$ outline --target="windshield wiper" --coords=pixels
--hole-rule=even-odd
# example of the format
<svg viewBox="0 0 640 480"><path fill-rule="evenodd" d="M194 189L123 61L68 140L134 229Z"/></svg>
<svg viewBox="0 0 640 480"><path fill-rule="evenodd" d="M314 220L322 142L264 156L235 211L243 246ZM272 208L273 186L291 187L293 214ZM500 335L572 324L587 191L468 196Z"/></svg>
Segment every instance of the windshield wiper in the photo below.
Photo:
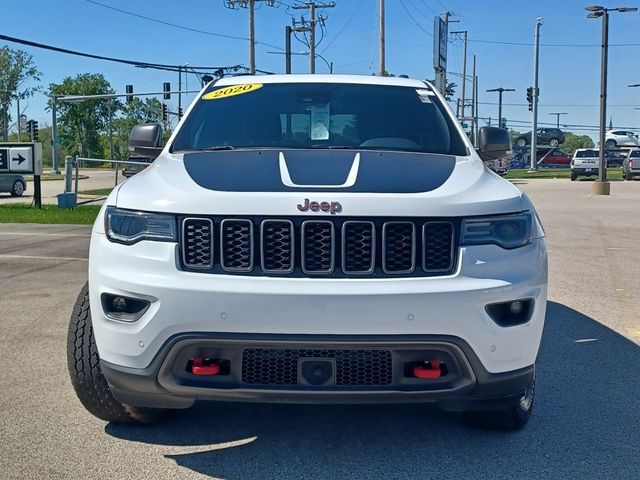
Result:
<svg viewBox="0 0 640 480"><path fill-rule="evenodd" d="M194 148L188 148L177 150L176 151L176 152L181 151L216 151L229 150L233 150L236 148L235 147L227 145L221 145L217 146L202 147Z"/></svg>

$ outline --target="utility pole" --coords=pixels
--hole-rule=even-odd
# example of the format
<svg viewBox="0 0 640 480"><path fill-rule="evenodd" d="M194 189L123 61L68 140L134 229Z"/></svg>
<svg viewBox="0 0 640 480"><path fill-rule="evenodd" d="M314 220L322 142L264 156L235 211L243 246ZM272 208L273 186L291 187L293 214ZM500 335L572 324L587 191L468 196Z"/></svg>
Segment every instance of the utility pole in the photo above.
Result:
<svg viewBox="0 0 640 480"><path fill-rule="evenodd" d="M536 21L534 33L534 57L533 80L533 90L532 125L530 169L535 171L537 167L537 127L538 105L539 90L538 85L539 48L540 30L543 19L542 17L538 17Z"/></svg>
<svg viewBox="0 0 640 480"><path fill-rule="evenodd" d="M478 132L477 125L478 121L477 100L477 87L476 62L476 56L474 53L473 58L473 64L472 97L472 103L471 107L472 111L472 138L474 146L477 146L477 140Z"/></svg>
<svg viewBox="0 0 640 480"><path fill-rule="evenodd" d="M498 92L499 96L498 109L498 125L501 129L503 127L502 118L502 104L503 92L512 92L516 90L514 89L500 87L498 88L486 90L488 92Z"/></svg>
<svg viewBox="0 0 640 480"><path fill-rule="evenodd" d="M384 0L380 0L379 25L379 44L380 68L379 75L384 77L386 73L385 58L385 4Z"/></svg>
<svg viewBox="0 0 640 480"><path fill-rule="evenodd" d="M292 26L286 26L285 29L285 73L290 75L291 71L292 58L291 47L291 42Z"/></svg>
<svg viewBox="0 0 640 480"><path fill-rule="evenodd" d="M17 109L17 120L18 138L18 142L22 141L21 140L21 135L22 131L21 127L20 108L20 97L16 95Z"/></svg>
<svg viewBox="0 0 640 480"><path fill-rule="evenodd" d="M309 10L310 18L308 28L306 25L306 20L302 19L301 20L302 27L296 29L296 23L294 19L294 31L309 32L310 36L309 48L310 50L310 73L315 74L315 62L316 52L315 54L316 45L315 38L316 24L324 25L326 17L320 14L316 19L316 9L322 9L333 8L336 6L335 2L323 3L318 3L314 0L312 0L294 6L291 8L299 10Z"/></svg>
<svg viewBox="0 0 640 480"><path fill-rule="evenodd" d="M58 140L57 135L57 104L58 98L55 94L52 97L52 109L51 107L52 115L52 136L51 140L52 144L52 169L54 174L58 174L59 170L57 160L57 144Z"/></svg>
<svg viewBox="0 0 640 480"><path fill-rule="evenodd" d="M563 112L551 112L550 115L556 115L557 119L557 128L559 129L560 124L559 120L561 115L566 115L569 113Z"/></svg>
<svg viewBox="0 0 640 480"><path fill-rule="evenodd" d="M467 60L467 46L468 42L467 39L468 33L465 29L465 31L457 31L451 32L452 35L456 34L460 35L464 35L464 41L463 66L462 79L461 94L462 98L461 111L460 115L464 122L465 110L465 102L466 82Z"/></svg>
<svg viewBox="0 0 640 480"><path fill-rule="evenodd" d="M274 6L276 0L225 0L225 6L230 9L236 9L236 5L248 9L249 25L249 73L253 75L256 73L255 56L255 23L254 19L255 13L255 3L260 1L264 2L269 6Z"/></svg>

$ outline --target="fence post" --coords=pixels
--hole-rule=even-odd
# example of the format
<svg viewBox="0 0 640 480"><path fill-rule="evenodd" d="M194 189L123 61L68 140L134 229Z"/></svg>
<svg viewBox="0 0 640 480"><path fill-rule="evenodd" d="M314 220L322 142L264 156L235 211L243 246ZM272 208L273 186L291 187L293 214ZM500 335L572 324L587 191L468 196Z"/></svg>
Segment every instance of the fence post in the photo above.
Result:
<svg viewBox="0 0 640 480"><path fill-rule="evenodd" d="M72 187L73 167L74 160L72 156L65 156L65 193L69 193L72 191Z"/></svg>

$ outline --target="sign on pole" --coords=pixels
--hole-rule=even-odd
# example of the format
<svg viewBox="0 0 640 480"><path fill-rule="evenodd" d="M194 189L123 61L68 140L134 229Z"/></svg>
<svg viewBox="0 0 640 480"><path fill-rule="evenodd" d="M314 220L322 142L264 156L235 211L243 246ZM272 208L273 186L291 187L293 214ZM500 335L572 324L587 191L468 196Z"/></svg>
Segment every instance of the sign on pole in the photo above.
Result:
<svg viewBox="0 0 640 480"><path fill-rule="evenodd" d="M439 69L446 70L447 57L448 29L446 23L440 16L436 16L434 20L434 56L433 60L435 69Z"/></svg>
<svg viewBox="0 0 640 480"><path fill-rule="evenodd" d="M35 143L0 143L0 173L40 174L42 170L42 153L41 144Z"/></svg>

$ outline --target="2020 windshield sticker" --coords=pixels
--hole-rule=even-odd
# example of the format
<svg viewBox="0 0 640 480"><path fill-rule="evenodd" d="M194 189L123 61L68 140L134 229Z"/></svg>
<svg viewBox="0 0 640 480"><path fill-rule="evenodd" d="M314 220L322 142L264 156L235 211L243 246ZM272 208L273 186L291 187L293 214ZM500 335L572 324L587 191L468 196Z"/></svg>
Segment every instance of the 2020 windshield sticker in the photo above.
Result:
<svg viewBox="0 0 640 480"><path fill-rule="evenodd" d="M253 84L247 84L230 86L222 88L216 90L203 95L202 100L215 100L229 97L247 93L254 91L262 87L264 84L255 83Z"/></svg>

